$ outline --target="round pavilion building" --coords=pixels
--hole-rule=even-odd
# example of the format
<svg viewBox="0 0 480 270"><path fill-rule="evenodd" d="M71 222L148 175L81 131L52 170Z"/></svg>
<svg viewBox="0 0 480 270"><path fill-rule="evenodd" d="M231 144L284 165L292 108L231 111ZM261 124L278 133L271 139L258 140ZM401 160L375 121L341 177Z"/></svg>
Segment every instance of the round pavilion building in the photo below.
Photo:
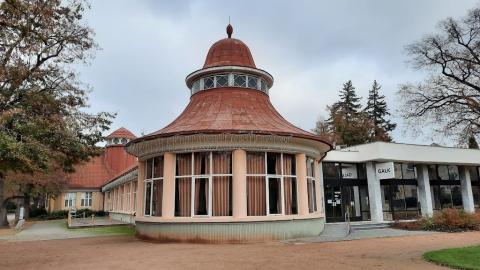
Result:
<svg viewBox="0 0 480 270"><path fill-rule="evenodd" d="M127 152L138 157L138 203L136 217L137 235L141 238L164 241L221 242L238 242L293 238L317 235L323 230L325 220L319 162L332 147L330 143L315 135L291 124L280 115L270 102L269 93L274 81L270 73L257 68L249 48L240 40L231 38L233 30L230 24L227 28L228 37L213 44L208 53L203 68L193 72L187 76L186 83L191 93L190 102L183 112L170 124L154 133L132 140L126 146Z"/></svg>

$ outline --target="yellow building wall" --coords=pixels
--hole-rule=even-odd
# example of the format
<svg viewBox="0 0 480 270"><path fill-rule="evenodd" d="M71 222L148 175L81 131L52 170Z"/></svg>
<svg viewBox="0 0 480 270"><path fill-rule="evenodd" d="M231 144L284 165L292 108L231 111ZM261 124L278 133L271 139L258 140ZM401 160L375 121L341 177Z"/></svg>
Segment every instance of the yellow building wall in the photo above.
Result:
<svg viewBox="0 0 480 270"><path fill-rule="evenodd" d="M75 207L65 207L65 199L68 193L72 192L65 191L60 194L55 198L50 198L48 210L50 212L54 211L67 210L74 208L78 209L87 208L93 211L97 211L104 210L103 197L102 192L98 191L88 191L92 193L92 203L91 207L82 207L81 204L82 194L86 191L79 192L75 192L76 196L75 197Z"/></svg>

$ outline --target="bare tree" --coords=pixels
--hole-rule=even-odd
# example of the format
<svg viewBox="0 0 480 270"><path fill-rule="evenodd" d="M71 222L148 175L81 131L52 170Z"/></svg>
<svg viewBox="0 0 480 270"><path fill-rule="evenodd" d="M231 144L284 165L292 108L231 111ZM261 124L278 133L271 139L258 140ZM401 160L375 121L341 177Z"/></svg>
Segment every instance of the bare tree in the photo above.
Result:
<svg viewBox="0 0 480 270"><path fill-rule="evenodd" d="M433 126L435 130L449 136L457 136L461 141L465 141L465 136L478 136L480 132L480 7L469 11L466 17L460 19L448 18L439 23L437 33L426 36L421 40L407 46L406 50L411 57L411 62L416 69L426 71L428 75L424 81L419 83L408 83L401 85L399 93L402 102L401 111L408 124Z"/></svg>

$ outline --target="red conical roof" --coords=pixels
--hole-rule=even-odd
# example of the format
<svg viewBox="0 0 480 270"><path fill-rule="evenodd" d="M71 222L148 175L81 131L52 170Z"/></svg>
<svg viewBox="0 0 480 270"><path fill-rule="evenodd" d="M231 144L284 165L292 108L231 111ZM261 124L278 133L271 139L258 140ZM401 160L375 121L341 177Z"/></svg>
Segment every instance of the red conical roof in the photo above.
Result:
<svg viewBox="0 0 480 270"><path fill-rule="evenodd" d="M254 134L288 136L310 139L321 142L331 147L329 142L314 134L301 129L288 122L279 114L271 103L267 91L242 87L228 86L201 90L193 93L187 107L173 122L162 129L131 142L129 144L160 137L166 137L178 135L186 135L200 133L230 133L237 134L250 133ZM195 72L200 74L204 71L211 75L209 68L214 67L220 67L218 72L225 72L224 66L228 73L231 66L245 67L244 72L250 72L259 71L256 67L249 49L243 42L237 39L230 38L233 28L227 28L227 33L230 37L220 40L212 45L207 55L203 69Z"/></svg>
<svg viewBox="0 0 480 270"><path fill-rule="evenodd" d="M107 138L122 138L133 139L137 138L132 132L127 129L123 127L120 128L116 130L106 137Z"/></svg>

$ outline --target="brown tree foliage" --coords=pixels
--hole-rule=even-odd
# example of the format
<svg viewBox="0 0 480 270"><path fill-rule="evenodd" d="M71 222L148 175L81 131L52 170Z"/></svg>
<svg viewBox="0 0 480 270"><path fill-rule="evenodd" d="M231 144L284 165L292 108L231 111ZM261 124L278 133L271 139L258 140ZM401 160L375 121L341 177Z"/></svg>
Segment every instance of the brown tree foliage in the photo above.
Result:
<svg viewBox="0 0 480 270"><path fill-rule="evenodd" d="M40 170L48 174L59 166L61 170L72 171L74 165L99 153L99 149L95 144L103 139L101 133L109 127L112 115L104 112L96 114L86 113L88 88L77 79L77 75L72 68L75 64L86 63L91 59L97 47L93 37L94 33L82 20L83 12L90 6L83 0L6 0L0 3L0 227L6 222L3 195L4 177L12 172L36 175Z"/></svg>
<svg viewBox="0 0 480 270"><path fill-rule="evenodd" d="M449 135L455 135L464 142L472 135L476 136L480 135L480 7L469 11L466 17L460 19L448 18L440 22L437 33L426 36L421 40L407 46L407 51L411 58L411 62L415 68L425 71L429 74L424 81L419 83L407 83L401 86L399 92L402 102L402 114L411 126L433 126L436 131Z"/></svg>

